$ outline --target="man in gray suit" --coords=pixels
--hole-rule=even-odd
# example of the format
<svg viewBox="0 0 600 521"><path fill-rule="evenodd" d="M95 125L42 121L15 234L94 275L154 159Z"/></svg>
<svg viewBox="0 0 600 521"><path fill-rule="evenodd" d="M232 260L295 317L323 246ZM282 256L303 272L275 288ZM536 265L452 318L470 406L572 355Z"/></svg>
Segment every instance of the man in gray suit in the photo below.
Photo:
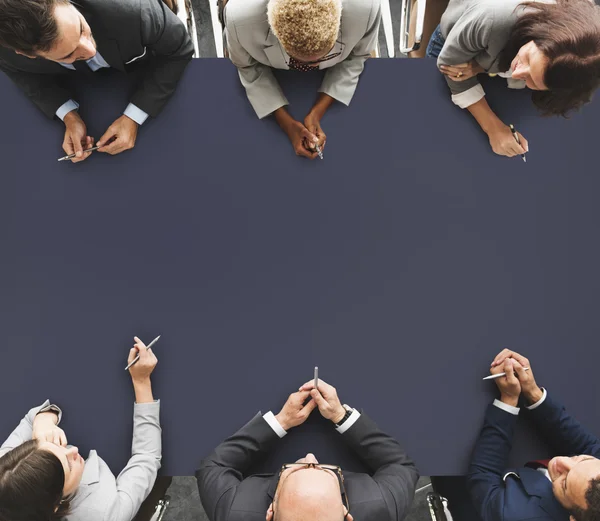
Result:
<svg viewBox="0 0 600 521"><path fill-rule="evenodd" d="M354 521L399 521L404 518L412 502L416 483L419 477L417 469L396 440L384 433L363 413L341 404L335 389L319 379L317 391L311 381L292 394L278 415L260 413L234 435L223 442L202 462L196 474L201 501L210 521ZM287 434L288 430L303 423L317 406L323 417L332 421L341 437L371 470L371 474L342 472L339 467L320 464L312 453L294 463L284 465L278 475L243 476L265 452L274 448L278 440Z"/></svg>
<svg viewBox="0 0 600 521"><path fill-rule="evenodd" d="M137 68L142 68L143 77L124 112L97 141L101 152L117 154L134 146L139 128L149 116L156 117L175 90L182 73L193 55L193 46L185 27L162 0L78 0L73 4L67 0L0 0L0 67L49 118L58 117L65 123L66 128L63 147L67 154L78 154L74 161L81 161L90 156L82 151L94 145L94 139L87 135L87 129L77 110L79 106L61 80L69 74L90 73L110 68L125 72Z"/></svg>
<svg viewBox="0 0 600 521"><path fill-rule="evenodd" d="M272 114L288 136L297 154L313 159L317 157L316 146L325 147L326 136L319 123L329 107L336 100L346 105L350 103L366 60L376 48L378 33L381 17L380 0L221 0L223 9L224 36L229 57L236 66L250 102L260 119ZM294 120L285 108L288 102L270 68L289 69L306 72L322 69L327 70L316 102L302 123Z"/></svg>

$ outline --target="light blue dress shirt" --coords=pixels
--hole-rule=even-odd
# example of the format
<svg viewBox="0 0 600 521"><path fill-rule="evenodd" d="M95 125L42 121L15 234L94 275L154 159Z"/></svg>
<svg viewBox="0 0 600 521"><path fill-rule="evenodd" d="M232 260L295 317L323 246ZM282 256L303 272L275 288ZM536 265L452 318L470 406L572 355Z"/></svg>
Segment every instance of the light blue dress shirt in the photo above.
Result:
<svg viewBox="0 0 600 521"><path fill-rule="evenodd" d="M142 125L148 117L148 114L130 102L123 113L125 115L140 125ZM96 52L95 56L86 61L87 64L93 72L94 72L101 68L110 68L110 66L104 59L99 52ZM76 110L80 107L78 103L71 99L63 104L56 112L56 116L62 120L63 120L67 113L73 110ZM61 66L72 70L76 70L72 64L60 63Z"/></svg>

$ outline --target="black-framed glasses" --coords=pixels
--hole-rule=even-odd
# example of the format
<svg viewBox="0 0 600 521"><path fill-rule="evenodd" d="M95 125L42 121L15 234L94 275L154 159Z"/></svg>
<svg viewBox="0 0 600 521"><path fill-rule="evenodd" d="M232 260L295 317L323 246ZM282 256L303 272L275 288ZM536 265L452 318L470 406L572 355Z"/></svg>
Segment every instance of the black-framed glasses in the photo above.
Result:
<svg viewBox="0 0 600 521"><path fill-rule="evenodd" d="M292 472L302 469L313 469L333 472L338 479L343 503L346 508L346 513L344 517L345 521L350 513L350 507L344 483L344 479L341 467L334 465L315 463L290 463L282 465L278 477L278 481L275 493L276 494L281 482L281 477L284 472L289 469L293 469ZM273 504L273 513L275 516L274 506Z"/></svg>
<svg viewBox="0 0 600 521"><path fill-rule="evenodd" d="M305 71L309 69L314 69L316 65L318 65L323 62L333 59L341 55L342 53L341 51L339 52L331 53L317 60L311 61L306 62L297 60L290 56L288 63L288 68L296 70Z"/></svg>

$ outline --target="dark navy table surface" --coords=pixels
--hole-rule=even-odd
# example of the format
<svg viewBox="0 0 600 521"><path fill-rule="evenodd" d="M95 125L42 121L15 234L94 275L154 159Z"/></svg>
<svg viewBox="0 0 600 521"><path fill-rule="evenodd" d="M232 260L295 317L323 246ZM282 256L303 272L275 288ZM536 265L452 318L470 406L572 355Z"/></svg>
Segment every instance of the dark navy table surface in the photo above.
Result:
<svg viewBox="0 0 600 521"><path fill-rule="evenodd" d="M118 473L130 451L133 393L124 364L135 333L147 341L162 334L155 350L160 360L154 376L155 395L161 399L165 475L191 475L206 453L260 410L278 412L288 395L310 378L317 364L323 379L337 386L342 401L361 409L402 442L424 475L464 474L487 405L496 395L494 383L482 381L495 354L507 345L531 358L537 380L594 432L600 432L598 369L600 358L600 275L598 141L599 101L569 120L538 118L526 92L510 91L501 78L486 82L490 102L505 122L514 124L531 142L528 162L495 156L471 116L452 105L444 81L430 60L373 60L368 63L350 108L334 107L322 122L328 138L324 161L299 159L273 120L258 121L248 103L233 66L225 60L196 60L191 64L174 98L159 118L142 126L135 150L113 157L96 154L82 164L59 163L64 126L45 119L5 76L0 77L2 99L0 201L0 273L2 434L7 435L28 409L48 398L63 407L66 435L85 454L93 447ZM323 462L340 463L351 470L360 468L331 427L316 415L290 434L260 469L272 470L311 451ZM129 88L123 77L110 75L81 86L81 114L97 139L127 104ZM294 115L301 121L314 100L319 75L286 73L280 76ZM550 455L523 418L512 455L513 464Z"/></svg>

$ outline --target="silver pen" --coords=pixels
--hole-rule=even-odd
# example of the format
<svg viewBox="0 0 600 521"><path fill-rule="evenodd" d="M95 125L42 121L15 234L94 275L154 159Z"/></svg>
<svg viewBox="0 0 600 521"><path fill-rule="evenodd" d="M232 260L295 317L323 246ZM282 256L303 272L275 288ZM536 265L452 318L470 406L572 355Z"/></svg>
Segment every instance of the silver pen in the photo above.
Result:
<svg viewBox="0 0 600 521"><path fill-rule="evenodd" d="M314 372L314 388L318 390L318 367L315 367Z"/></svg>
<svg viewBox="0 0 600 521"><path fill-rule="evenodd" d="M125 370L127 370L132 366L139 360L140 356L139 354L138 354L131 363L130 363L126 366ZM160 336L159 334L147 347L147 349L150 350L153 345L159 340Z"/></svg>
<svg viewBox="0 0 600 521"><path fill-rule="evenodd" d="M505 374L507 373L503 372L501 373L500 373L488 376L483 378L483 380L489 380L496 379L507 375ZM529 371L531 369L529 368L524 368L525 371Z"/></svg>
<svg viewBox="0 0 600 521"><path fill-rule="evenodd" d="M316 150L320 159L323 160L323 154L321 149L319 145L320 144L316 144Z"/></svg>
<svg viewBox="0 0 600 521"><path fill-rule="evenodd" d="M65 156L58 159L58 161L63 161L75 158L76 156L76 154L72 154ZM84 150L83 149L83 153L91 152L96 150L100 148L99 146L94 146L94 147Z"/></svg>

